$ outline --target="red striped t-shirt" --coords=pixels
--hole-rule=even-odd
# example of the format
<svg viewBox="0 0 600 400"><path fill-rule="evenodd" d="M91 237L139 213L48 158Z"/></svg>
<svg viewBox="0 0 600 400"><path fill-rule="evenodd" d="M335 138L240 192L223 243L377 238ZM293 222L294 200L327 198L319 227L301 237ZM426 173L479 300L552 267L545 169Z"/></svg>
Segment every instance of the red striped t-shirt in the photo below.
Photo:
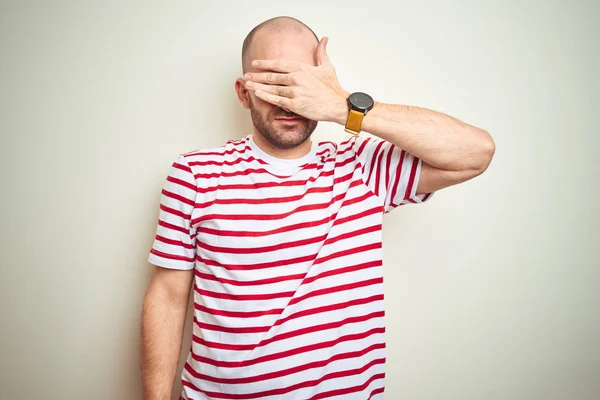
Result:
<svg viewBox="0 0 600 400"><path fill-rule="evenodd" d="M325 141L313 144L310 153L300 159L282 160L262 151L249 134L241 140L231 140L221 147L182 154L174 163L162 191L157 232L148 261L160 267L194 271L194 308L193 343L182 374L182 399L383 399L385 351L382 252L382 216L399 205L427 201L432 194L415 195L422 161L381 138L349 135L341 144Z"/></svg>

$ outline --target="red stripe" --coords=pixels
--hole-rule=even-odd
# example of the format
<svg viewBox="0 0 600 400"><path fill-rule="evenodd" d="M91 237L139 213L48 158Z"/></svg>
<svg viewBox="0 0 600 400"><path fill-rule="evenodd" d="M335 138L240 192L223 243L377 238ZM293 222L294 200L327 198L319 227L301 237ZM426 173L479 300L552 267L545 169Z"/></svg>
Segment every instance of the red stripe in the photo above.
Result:
<svg viewBox="0 0 600 400"><path fill-rule="evenodd" d="M346 196L346 193L341 193L325 203L308 204L297 207L287 212L278 214L249 214L251 213L243 214L205 214L191 221L195 225L198 223L207 220L212 220L219 219L232 221L271 221L283 219L298 212L308 211L321 210L329 207L336 202L342 199Z"/></svg>
<svg viewBox="0 0 600 400"><path fill-rule="evenodd" d="M373 390L369 396L369 400L374 396L377 394L385 393L384 392L385 387L381 387Z"/></svg>
<svg viewBox="0 0 600 400"><path fill-rule="evenodd" d="M192 174L192 171L190 167L186 165L184 165L180 164L176 162L174 163L173 163L172 167L178 169L182 170L191 174Z"/></svg>
<svg viewBox="0 0 600 400"><path fill-rule="evenodd" d="M339 251L331 254L327 256L319 258L314 261L313 265L319 264L330 260L336 258L343 257L347 255L356 254L366 251L368 251L376 249L380 249L382 246L382 242L375 242L377 243L372 243L365 245L356 247L352 249L348 249Z"/></svg>
<svg viewBox="0 0 600 400"><path fill-rule="evenodd" d="M300 302L308 298L314 297L326 294L328 294L365 287L377 284L383 283L383 278L379 277L361 281L331 287L322 289L315 290L306 294L302 296L291 299L288 305L292 305Z"/></svg>
<svg viewBox="0 0 600 400"><path fill-rule="evenodd" d="M375 185L375 189L374 192L376 196L379 196L379 189L382 172L382 168L385 168L382 164L383 157L385 153L386 147L385 149L385 145L381 150L378 157L376 165Z"/></svg>
<svg viewBox="0 0 600 400"><path fill-rule="evenodd" d="M343 377L359 375L363 373L373 366L385 363L385 358L380 358L371 361L364 366L359 368L331 373L327 374L320 378L295 384L284 388L280 388L264 391L251 393L237 394L231 394L218 392L214 392L202 390L191 383L187 381L183 381L183 385L212 397L226 399L251 399L263 397L281 395L303 388L316 386L321 383L328 380ZM385 374L381 373L374 375L362 385L358 386L321 393L311 399L315 399L356 392L365 389L373 380L384 378Z"/></svg>
<svg viewBox="0 0 600 400"><path fill-rule="evenodd" d="M225 150L221 152L217 151L209 150L199 150L184 154L185 156L190 158L196 156L220 156L229 155L237 152L241 152L243 150L251 150L249 146L245 145L244 149L234 148L229 150ZM227 142L235 145L240 145L245 143L246 139L240 139L242 140Z"/></svg>
<svg viewBox="0 0 600 400"><path fill-rule="evenodd" d="M242 156L251 152L252 150L248 144L249 139L246 138L239 141L231 141L227 144L240 145L244 145L243 149L235 148L228 150L221 151L201 150L183 154L188 158L196 156L218 156L222 157L236 153ZM241 158L231 161L217 161L213 160L199 161L194 161L188 162L188 166L193 166L214 165L219 166L228 165L232 166L244 162L255 161L263 165L268 164L262 160L251 156L246 159ZM327 141L317 143L319 147L326 144L330 144L336 152L336 158L352 150L352 146L342 148L351 141L350 139L342 142L339 146L335 143ZM195 177L201 177L208 178L220 176L236 176L240 172L229 173L223 172L219 175L213 174L196 174ZM331 152L332 148L325 148L314 155L322 158L328 156ZM303 164L304 168L313 168L322 169L315 162L308 164ZM261 172L266 172L272 175L277 176L264 169L260 169ZM345 165L346 161L342 164L336 164L336 167ZM333 160L330 157L327 161ZM287 176L281 176L282 178ZM247 175L242 172L242 174Z"/></svg>
<svg viewBox="0 0 600 400"><path fill-rule="evenodd" d="M198 246L206 250L226 254L252 254L272 252L290 248L299 247L322 242L327 238L328 233L320 236L283 243L279 243L274 245L258 247L232 247L212 246L202 241L198 241Z"/></svg>
<svg viewBox="0 0 600 400"><path fill-rule="evenodd" d="M334 345L342 342L356 340L367 337L376 333L385 333L384 327L379 327L366 332L369 334L362 333L358 334L353 334L340 337L334 340L298 347L293 347L289 350L282 351L277 353L270 354L252 359L246 359L242 361L223 361L197 355L193 353L193 357L196 361L216 366L222 368L242 368L280 359L325 348L329 348ZM385 343L380 343L378 348L385 348ZM235 380L240 380L243 378L229 378ZM245 378L254 381L251 377ZM342 355L347 353L338 353Z"/></svg>
<svg viewBox="0 0 600 400"><path fill-rule="evenodd" d="M379 169L376 164L377 155L379 154L379 151L384 142L380 140L371 157L371 164L368 177L366 181L367 186L369 186L370 181L373 171L376 170L376 175L378 175Z"/></svg>
<svg viewBox="0 0 600 400"><path fill-rule="evenodd" d="M194 261L194 259L183 256L170 254L168 253L161 252L155 249L151 249L151 253L162 258L181 261L192 262Z"/></svg>
<svg viewBox="0 0 600 400"><path fill-rule="evenodd" d="M198 254L196 254L196 260L208 266L221 267L227 270L254 270L267 268L271 268L307 262L314 262L318 254L314 254L281 260L270 262L264 262L256 264L221 264L216 261L210 259L204 258Z"/></svg>
<svg viewBox="0 0 600 400"><path fill-rule="evenodd" d="M216 261L202 257L200 254L196 253L196 260L208 266L220 267L229 270L253 270L278 267L306 262L311 262L315 265L333 259L351 254L356 254L361 252L382 248L382 242L377 242L366 245L356 247L352 249L348 249L333 253L327 256L317 259L318 253L293 258L255 264L221 264Z"/></svg>
<svg viewBox="0 0 600 400"><path fill-rule="evenodd" d="M200 288L194 285L195 291L204 296L228 300L239 301L247 301L270 300L281 298L287 298L293 296L296 292L294 291L269 293L263 294L239 294L215 292ZM328 294L334 293L346 290L369 286L383 282L383 277L360 281L331 287L323 289L319 289L291 299L288 305L296 304L308 298Z"/></svg>
<svg viewBox="0 0 600 400"><path fill-rule="evenodd" d="M363 298L355 299L345 302L303 310L292 314L282 319L277 320L272 326L277 326L294 319L336 310L343 309L358 305L362 305L384 300L383 294L379 294ZM237 315L229 315L232 311L219 310L213 309L194 303L196 309L207 312L212 315L216 314L219 315L238 317ZM283 312L283 309L277 309L273 310L268 310L265 312L256 311L252 312L237 312L237 314L244 313L243 318L248 318L247 314L251 313L256 314L260 313L264 315L269 314L276 314L276 311ZM227 330L226 332L235 333L253 333L251 332L244 332L242 328L230 328L240 330L236 331ZM209 330L218 331L220 330L211 325L205 328ZM255 332L261 332L263 327L259 327ZM253 349L260 346L256 344L249 349ZM251 317L263 316L261 315L252 315Z"/></svg>
<svg viewBox="0 0 600 400"><path fill-rule="evenodd" d="M262 198L252 199L244 198L222 199L217 199L210 201L195 204L195 208L204 209L217 204L232 204L236 205L247 204L277 204L302 200L305 197L310 194L317 193L327 193L332 192L334 186L328 186L324 187L312 187L301 194L293 196L280 197ZM357 185L353 182L354 186Z"/></svg>
<svg viewBox="0 0 600 400"><path fill-rule="evenodd" d="M207 173L199 173L192 175L197 179L205 179L225 177L243 176L264 174L271 175L281 178L288 177L283 175L276 175L269 171L263 168L246 168L241 170L231 172ZM319 163L309 163L298 166L306 170L322 170L325 164L329 162L333 162L336 158L331 157ZM340 167L352 161L350 157L349 159L336 163L334 167ZM333 170L331 171L326 171L320 174L320 176L328 176L333 174ZM257 160L251 157L247 160ZM338 156L343 153L337 153ZM243 159L238 161L244 161Z"/></svg>
<svg viewBox="0 0 600 400"><path fill-rule="evenodd" d="M287 339L298 336L320 331L338 328L347 324L362 322L364 322L374 318L383 317L385 315L384 311L377 311L365 315L359 316L349 317L342 320L319 325L315 325L284 333L274 336L270 338L261 340L258 344L255 345L247 344L245 349L254 349L258 347L262 347L274 342ZM216 343L221 346L240 346L238 345L230 345L222 343ZM194 358L201 357L193 354ZM204 341L205 344L210 342Z"/></svg>
<svg viewBox="0 0 600 400"><path fill-rule="evenodd" d="M217 315L230 317L243 318L252 318L261 317L267 315L277 315L281 314L285 309L281 308L267 310L255 311L232 311L216 309L210 308L199 304L194 302L195 309L206 313L212 315Z"/></svg>
<svg viewBox="0 0 600 400"><path fill-rule="evenodd" d="M268 246L252 247L233 247L213 246L201 241L198 242L198 247L202 248L209 251L227 254L252 254L272 252L290 248L300 247L323 242L322 246L342 240L359 236L372 232L377 232L381 230L382 224L376 225L349 232L333 237L327 238L329 233L320 236L288 242L280 243Z"/></svg>
<svg viewBox="0 0 600 400"><path fill-rule="evenodd" d="M327 359L316 361L282 370L264 374L240 378L221 378L199 373L187 362L185 368L190 374L196 378L222 384L242 384L253 383L270 379L275 379L292 374L316 368L322 368L335 361L360 357L374 350L386 348L385 343L377 343L361 350L350 352L336 354ZM293 356L293 355L310 351L331 347L342 342L362 339L377 333L383 333L383 328L375 328L363 333L343 336L335 340L320 343L276 354L276 359Z"/></svg>
<svg viewBox="0 0 600 400"><path fill-rule="evenodd" d="M214 349L246 351L252 350L258 347L254 344L233 344L223 343L208 341L200 337L193 335L193 341L201 345Z"/></svg>
<svg viewBox="0 0 600 400"><path fill-rule="evenodd" d="M390 186L390 174L392 166L392 156L394 152L395 146L393 143L390 143L390 148L387 154L387 160L385 168L386 175L384 184L386 192L389 190Z"/></svg>
<svg viewBox="0 0 600 400"><path fill-rule="evenodd" d="M382 224L376 224L378 225L371 226L353 231L338 235L338 236L328 238L324 241L323 246L340 241L345 239L352 238L369 233L374 232L379 232L382 228Z"/></svg>
<svg viewBox="0 0 600 400"><path fill-rule="evenodd" d="M273 326L280 325L290 320L306 316L339 309L343 309L351 306L365 304L376 301L383 300L383 294L357 299L344 302L305 310L294 313L282 319L277 320ZM233 311L211 308L198 304L194 302L195 309L211 315L217 315L238 318L250 318L261 317L265 315L277 315L282 313L284 309L281 308L275 309L255 311ZM323 294L318 291L308 293L301 298L297 303L307 299L313 297ZM368 284L361 284L359 287L369 286L372 282ZM370 268L369 263L366 263L366 268ZM333 272L327 275L330 276L335 275ZM348 268L342 268L346 273ZM365 268L365 267L353 269L357 270ZM317 278L322 278L326 276L320 276Z"/></svg>
<svg viewBox="0 0 600 400"><path fill-rule="evenodd" d="M292 280L302 280L306 274L298 274L281 276L263 279L256 280L240 281L232 279L228 279L216 276L211 274L200 272L197 269L194 274L199 278L207 280L216 281L222 284L228 284L236 286L249 286L262 285L282 282Z"/></svg>
<svg viewBox="0 0 600 400"><path fill-rule="evenodd" d="M201 226L197 228L197 232L221 236L248 237L252 237L267 236L279 233L294 231L305 228L309 228L319 226L335 220L333 226L352 221L381 212L381 207L375 207L356 214L337 219L337 213L331 215L320 220L304 222L285 226L275 229L264 231L244 231L220 230ZM362 202L374 195L370 191L356 198L344 200L342 207ZM356 186L364 184L360 180L356 180Z"/></svg>
<svg viewBox="0 0 600 400"><path fill-rule="evenodd" d="M190 234L189 230L184 227L182 227L172 224L169 223L159 219L158 224L158 225L167 229L173 230L184 233L188 235Z"/></svg>
<svg viewBox="0 0 600 400"><path fill-rule="evenodd" d="M362 305L374 302L383 300L383 294L375 295L366 298L362 298L351 300L346 302L329 305L301 311L292 314L287 317L278 320L274 325L275 326L281 325L286 322L295 319L300 318L305 316L314 315L325 312L351 307L357 305ZM306 298L314 297L315 296L310 296Z"/></svg>
<svg viewBox="0 0 600 400"><path fill-rule="evenodd" d="M173 193L164 189L163 189L161 193L165 196L179 201L189 205L194 206L195 205L195 201L187 198L178 194Z"/></svg>
<svg viewBox="0 0 600 400"><path fill-rule="evenodd" d="M336 218L337 214L333 214L320 220L299 223L285 226L275 229L264 231L243 231L223 230L208 228L201 226L197 227L197 232L200 232L213 235L220 236L245 237L255 237L268 236L281 233L319 226L330 222Z"/></svg>
<svg viewBox="0 0 600 400"><path fill-rule="evenodd" d="M406 191L404 197L404 199L410 199L412 191L412 188L414 183L417 170L417 168L419 160L417 157L413 157L413 162L411 168L409 181L407 185Z"/></svg>
<svg viewBox="0 0 600 400"><path fill-rule="evenodd" d="M272 328L269 326L239 327L227 327L219 325L210 324L200 321L195 316L193 320L196 325L202 329L207 330L221 332L234 333L239 334L262 333L267 332ZM223 361L219 363L228 363L227 361Z"/></svg>
<svg viewBox="0 0 600 400"><path fill-rule="evenodd" d="M268 163L261 159L256 158L250 155L245 159L240 157L235 160L231 161L217 161L213 160L201 161L193 161L188 164L191 166L213 166L220 167L221 170L223 166L235 166L241 163L249 163L256 162L262 165L268 165ZM291 175L281 175L275 174L265 170L269 175L279 178L283 179L288 177ZM315 164L311 164L311 169L318 169L323 168L318 166ZM245 152L242 152L241 155L245 155Z"/></svg>
<svg viewBox="0 0 600 400"><path fill-rule="evenodd" d="M189 165L203 166L206 165L213 165L222 167L224 165L234 165L245 162L255 162L261 165L267 165L268 163L251 155L252 150L248 144L249 139L247 138L237 142L227 142L233 144L244 145L243 149L236 148L225 151L198 151L193 153L189 153L188 156L219 156L223 159L224 155L238 153L238 159L231 161L224 160L220 161L213 160L199 161L189 162ZM325 148L314 155L321 160L321 164L317 163L309 163L299 166L303 169L315 169L319 170L323 168L324 164L333 160L334 158L325 159L331 152L332 148ZM277 175L263 168L252 170L254 172L265 173L280 179L288 178L290 175ZM243 175L249 173L250 169L244 168L245 171L230 173L223 173L218 175L219 177L234 176L239 174ZM203 177L208 178L215 177L215 174L197 174L195 178ZM321 147L322 144L330 143L332 142L319 142L318 147ZM345 150L336 152L338 156L343 154ZM337 145L332 143L333 149L337 149ZM245 159L242 157L248 154L251 154Z"/></svg>
<svg viewBox="0 0 600 400"><path fill-rule="evenodd" d="M244 154L252 152L252 150L248 143L249 139L243 139L238 142L231 142L232 144L239 145L244 145L244 148L235 148L228 150L221 151L203 150L187 153L184 155L188 158L196 156L218 156L223 157L226 155L230 155L235 153ZM318 142L317 148L325 147L321 145L330 144L332 148L337 150L338 146L335 142L325 141L323 142ZM346 144L350 141L347 140L340 144L340 149L335 153L342 154L352 149L350 148L342 149L342 145ZM316 152L316 156L324 155L330 153L332 149L326 147L317 153ZM189 166L194 162L188 162Z"/></svg>
<svg viewBox="0 0 600 400"><path fill-rule="evenodd" d="M222 219L225 220L276 220L283 219L295 213L306 211L318 210L327 208L338 201L344 199L347 195L347 191L331 198L328 202L303 205L284 213L274 214L248 214L250 213L242 214L205 214L192 220L192 224L195 225L203 221L208 220ZM352 173L334 180L334 185L352 177ZM357 183L353 185L356 186L360 184L359 183ZM283 183L278 185L283 185Z"/></svg>
<svg viewBox="0 0 600 400"><path fill-rule="evenodd" d="M343 206L351 205L354 204L359 203L369 198L374 196L374 195L367 186L367 192L360 196L356 198L348 199L343 203ZM358 181L363 185L365 184L363 182L362 184L362 179ZM379 210L382 207L378 207Z"/></svg>
<svg viewBox="0 0 600 400"><path fill-rule="evenodd" d="M385 379L385 373L380 373L371 376L366 382L361 385L359 385L343 389L332 390L327 392L323 392L314 396L309 400L315 400L334 396L345 395L362 391L366 389L372 382L378 379ZM373 360L371 363L367 364L369 367L376 364L385 364L385 358L381 359Z"/></svg>
<svg viewBox="0 0 600 400"><path fill-rule="evenodd" d="M396 170L394 183L392 187L392 192L390 197L389 198L392 203L392 207L393 205L393 201L395 201L396 197L396 193L398 189L399 186L403 168L403 163L406 152L403 150L401 150L399 160L396 166Z"/></svg>
<svg viewBox="0 0 600 400"><path fill-rule="evenodd" d="M306 273L290 275L286 275L277 277L255 280L242 281L218 277L212 274L201 272L196 269L194 273L196 277L207 280L216 281L222 284L228 284L236 286L253 286L276 283L292 280L301 280L305 278ZM348 272L352 272L382 265L382 260L372 261L326 271L312 277L307 278L302 282L305 284L313 282L324 277L342 274Z"/></svg>
<svg viewBox="0 0 600 400"><path fill-rule="evenodd" d="M381 210L381 206L376 206L356 214L351 215L346 217L336 219L333 226L336 226L348 222L352 221L368 216L375 214L378 214ZM368 192L361 196L359 202L360 202L372 196L372 192Z"/></svg>
<svg viewBox="0 0 600 400"><path fill-rule="evenodd" d="M303 282L303 284L311 283L317 280L325 277L338 275L349 272L353 272L374 267L382 266L382 260L368 261L370 262L361 263L345 267L325 271L313 277L306 278Z"/></svg>
<svg viewBox="0 0 600 400"><path fill-rule="evenodd" d="M281 292L262 294L237 294L223 293L205 290L200 288L195 285L195 290L200 294L207 297L238 301L249 301L268 300L272 300L280 298L287 298L293 296L295 292L293 291L285 292Z"/></svg>
<svg viewBox="0 0 600 400"><path fill-rule="evenodd" d="M178 210L168 207L163 204L160 205L160 210L164 211L165 212L182 218L186 220L190 220L191 216L190 214L186 214L179 210Z"/></svg>
<svg viewBox="0 0 600 400"><path fill-rule="evenodd" d="M184 156L191 157L195 156L210 155L217 155L222 156L226 154L232 154L240 151L245 149L249 149L247 142L248 138L241 138L243 139L234 140L232 139L226 142L226 144L217 148L213 149L201 149L189 152L184 154ZM225 150L226 146L231 144L232 146L236 146L245 145L242 149L235 147L230 150ZM222 153L215 150L223 149Z"/></svg>
<svg viewBox="0 0 600 400"><path fill-rule="evenodd" d="M155 238L155 239L159 241L167 244L186 248L187 249L193 249L195 245L185 243L180 240L176 240L167 238L157 234Z"/></svg>
<svg viewBox="0 0 600 400"><path fill-rule="evenodd" d="M334 170L330 171L326 171L316 176L312 176L307 179L301 180L294 180L279 182L260 182L249 184L239 184L219 185L205 188L201 186L193 189L200 193L206 193L219 190L234 190L249 189L253 190L263 188L286 186L304 186L308 183L316 181L318 178L326 176L333 175ZM353 157L340 163L336 163L336 166L342 166L353 161L354 157ZM246 172L242 175L250 175L250 173ZM288 176L281 176L281 178L285 178ZM195 163L190 163L191 165Z"/></svg>
<svg viewBox="0 0 600 400"><path fill-rule="evenodd" d="M383 295L377 295L362 299L357 299L342 303L335 304L302 311L292 314L285 318L279 320L273 325L279 325L289 320L300 317L343 308L349 307L353 305L364 304L374 301L383 300ZM284 310L281 308L256 311L233 311L210 308L200 304L194 303L196 309L207 313L211 315L216 315L241 318L249 318L260 317L265 315L280 314ZM334 271L328 271L313 278L308 279L303 283L309 283L322 278L373 267L380 266L381 261L361 264L354 266L342 268ZM309 292L297 303L315 296L308 296ZM319 295L322 293L317 293L314 295ZM368 286L366 283L364 286Z"/></svg>
<svg viewBox="0 0 600 400"><path fill-rule="evenodd" d="M189 182L172 176L168 176L166 181L185 187L194 191L198 191L196 185Z"/></svg>
<svg viewBox="0 0 600 400"><path fill-rule="evenodd" d="M368 137L360 144L359 148L356 153L358 157L359 156L363 153L362 152L366 146L368 142L368 141L372 138Z"/></svg>

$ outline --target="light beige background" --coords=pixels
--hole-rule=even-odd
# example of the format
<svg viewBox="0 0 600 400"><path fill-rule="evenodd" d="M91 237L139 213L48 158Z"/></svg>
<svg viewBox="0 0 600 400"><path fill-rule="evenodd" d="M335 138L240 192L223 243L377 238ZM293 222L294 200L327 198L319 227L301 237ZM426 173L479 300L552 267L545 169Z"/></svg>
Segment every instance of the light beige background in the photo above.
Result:
<svg viewBox="0 0 600 400"><path fill-rule="evenodd" d="M181 152L221 145L250 133L250 116L236 101L232 84L240 72L240 47L245 36L257 23L276 15L292 15L308 23L319 36L330 36L329 53L345 90L369 92L379 101L423 106L441 111L490 131L498 148L489 171L468 183L441 191L427 205L402 207L385 216L384 255L388 331L387 398L417 400L600 399L600 237L598 229L600 89L600 3L592 1L438 1L434 2L402 1L332 1L272 2L196 1L178 2L4 1L0 7L0 160L1 164L0 399L139 399L139 330L142 299L151 271L145 260L154 235L160 190L172 161ZM340 126L320 123L312 140L341 140L344 134ZM187 354L189 333L183 348Z"/></svg>

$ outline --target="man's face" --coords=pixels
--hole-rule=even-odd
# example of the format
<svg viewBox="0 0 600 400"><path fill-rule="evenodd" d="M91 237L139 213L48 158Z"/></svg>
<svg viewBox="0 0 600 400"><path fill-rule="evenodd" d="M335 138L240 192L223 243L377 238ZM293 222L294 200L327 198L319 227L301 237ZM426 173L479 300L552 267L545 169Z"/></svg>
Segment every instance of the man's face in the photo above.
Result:
<svg viewBox="0 0 600 400"><path fill-rule="evenodd" d="M249 97L251 115L253 123L257 131L265 137L270 143L279 148L293 148L303 143L313 132L317 125L317 121L310 120L287 111L279 107L263 101L252 94Z"/></svg>
<svg viewBox="0 0 600 400"><path fill-rule="evenodd" d="M309 120L292 112L271 104L255 96L254 91L248 91L248 97L252 120L256 130L266 138L273 145L279 148L292 148L298 146L308 139L317 126L317 121ZM301 32L291 29L280 31L273 31L267 29L258 32L254 38L249 60L260 59L278 59L303 62L315 66L315 52L318 43L313 35L305 29ZM250 67L247 72L274 72L255 69ZM296 120L289 120L295 116Z"/></svg>

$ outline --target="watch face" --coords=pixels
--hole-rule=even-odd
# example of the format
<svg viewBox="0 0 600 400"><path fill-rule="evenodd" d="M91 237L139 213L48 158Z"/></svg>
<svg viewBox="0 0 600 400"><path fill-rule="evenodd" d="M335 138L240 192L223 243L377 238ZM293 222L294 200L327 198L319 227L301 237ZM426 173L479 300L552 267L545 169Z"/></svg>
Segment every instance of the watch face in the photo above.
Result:
<svg viewBox="0 0 600 400"><path fill-rule="evenodd" d="M352 108L356 109L360 111L368 111L373 107L374 103L372 97L365 93L361 92L356 92L349 95L348 101Z"/></svg>

